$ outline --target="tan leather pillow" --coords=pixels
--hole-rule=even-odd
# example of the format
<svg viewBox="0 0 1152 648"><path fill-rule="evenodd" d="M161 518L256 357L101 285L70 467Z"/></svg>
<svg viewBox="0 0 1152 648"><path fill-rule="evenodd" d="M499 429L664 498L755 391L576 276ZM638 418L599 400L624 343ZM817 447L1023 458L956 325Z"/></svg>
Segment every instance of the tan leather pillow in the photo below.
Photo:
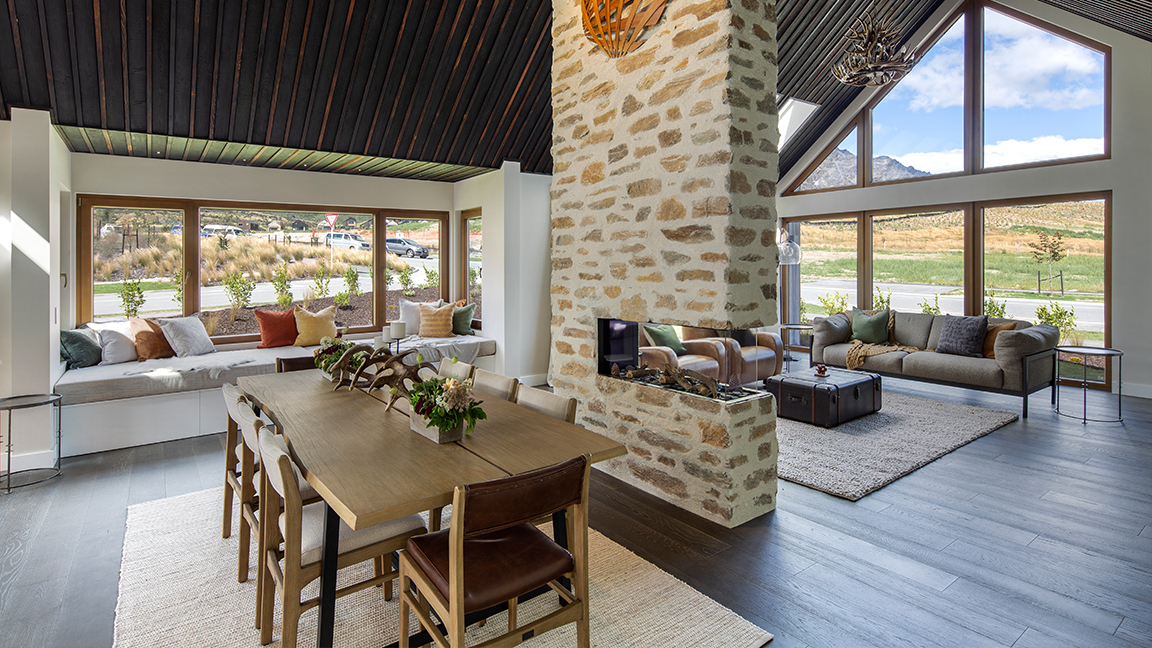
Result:
<svg viewBox="0 0 1152 648"><path fill-rule="evenodd" d="M294 346L309 346L318 345L323 337L335 337L337 332L334 321L336 310L335 306L330 306L316 313L312 313L296 305L294 312L296 321L297 335Z"/></svg>
<svg viewBox="0 0 1152 648"><path fill-rule="evenodd" d="M435 338L455 337L452 326L454 310L453 303L438 307L431 306L421 303L420 308L420 337Z"/></svg>
<svg viewBox="0 0 1152 648"><path fill-rule="evenodd" d="M129 322L134 343L136 347L138 361L172 357L176 355L160 327L155 321L142 318L130 318Z"/></svg>
<svg viewBox="0 0 1152 648"><path fill-rule="evenodd" d="M1015 321L998 324L990 324L983 344L983 357L993 359L995 358L994 349L995 339L1001 331L1014 330L1016 325Z"/></svg>

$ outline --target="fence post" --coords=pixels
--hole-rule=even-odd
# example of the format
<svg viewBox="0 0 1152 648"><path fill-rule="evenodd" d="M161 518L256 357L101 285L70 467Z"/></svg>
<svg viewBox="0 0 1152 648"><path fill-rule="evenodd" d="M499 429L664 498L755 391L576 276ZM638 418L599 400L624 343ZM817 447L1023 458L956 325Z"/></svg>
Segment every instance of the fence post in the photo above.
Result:
<svg viewBox="0 0 1152 648"><path fill-rule="evenodd" d="M1039 269L1037 272L1037 289L1038 297L1041 293L1041 272Z"/></svg>
<svg viewBox="0 0 1152 648"><path fill-rule="evenodd" d="M1064 280L1063 275L1063 271L1060 271L1060 275L1061 291L1062 296L1065 295Z"/></svg>

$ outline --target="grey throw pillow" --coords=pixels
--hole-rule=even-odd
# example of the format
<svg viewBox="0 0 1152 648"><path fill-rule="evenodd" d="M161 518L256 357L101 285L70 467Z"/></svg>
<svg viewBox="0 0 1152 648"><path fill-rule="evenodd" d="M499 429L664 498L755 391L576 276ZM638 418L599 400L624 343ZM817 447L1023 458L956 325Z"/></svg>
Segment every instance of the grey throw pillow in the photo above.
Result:
<svg viewBox="0 0 1152 648"><path fill-rule="evenodd" d="M971 317L961 317L946 315L936 349L937 353L976 357L983 357L983 344L987 331L987 316Z"/></svg>
<svg viewBox="0 0 1152 648"><path fill-rule="evenodd" d="M62 359L66 361L68 369L73 369L94 366L100 363L102 356L99 334L94 330L83 326L74 330L61 330L60 335L60 354Z"/></svg>

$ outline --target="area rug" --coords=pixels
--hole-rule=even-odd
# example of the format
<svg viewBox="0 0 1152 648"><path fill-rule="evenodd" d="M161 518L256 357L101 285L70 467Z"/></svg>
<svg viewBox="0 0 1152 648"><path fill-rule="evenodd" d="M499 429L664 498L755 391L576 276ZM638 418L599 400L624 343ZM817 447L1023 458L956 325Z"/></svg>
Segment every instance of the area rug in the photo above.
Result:
<svg viewBox="0 0 1152 648"><path fill-rule="evenodd" d="M258 631L254 629L255 581L236 583L237 533L227 540L220 537L222 489L218 488L129 507L115 623L114 648L167 646L222 647L260 647ZM760 648L773 636L593 530L590 534L590 596L592 645L602 648L687 647ZM336 645L344 647L381 646L398 640L398 603L383 601L381 588L371 588L337 600ZM532 639L527 645L541 648L576 646L574 626L570 625ZM521 623L556 610L558 597L546 594L518 607ZM507 629L506 615L491 618L486 626L468 630L468 646ZM315 646L316 609L302 615L297 646ZM372 570L371 563L341 571L340 576L362 579ZM280 646L280 610L277 604L273 645ZM315 596L315 581L305 595Z"/></svg>
<svg viewBox="0 0 1152 648"><path fill-rule="evenodd" d="M776 422L779 451L778 474L781 478L854 501L939 458L956 449L1017 419L1014 413L932 400L885 391L881 411L829 429L781 418Z"/></svg>

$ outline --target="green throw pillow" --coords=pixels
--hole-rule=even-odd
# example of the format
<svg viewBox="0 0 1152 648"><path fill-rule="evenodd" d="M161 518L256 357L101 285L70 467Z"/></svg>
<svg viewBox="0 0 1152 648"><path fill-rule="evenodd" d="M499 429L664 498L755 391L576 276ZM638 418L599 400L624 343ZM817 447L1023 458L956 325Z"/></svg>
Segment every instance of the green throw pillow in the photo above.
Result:
<svg viewBox="0 0 1152 648"><path fill-rule="evenodd" d="M453 312L452 325L452 330L455 335L472 335L475 333L471 327L476 304L469 304L463 307L455 307Z"/></svg>
<svg viewBox="0 0 1152 648"><path fill-rule="evenodd" d="M662 346L670 348L678 357L684 355L688 352L683 346L678 338L672 325L662 324L663 325L652 326L644 325L645 330L656 346Z"/></svg>
<svg viewBox="0 0 1152 648"><path fill-rule="evenodd" d="M859 309L854 309L852 315L852 334L851 339L860 340L865 343L882 344L888 344L888 331L889 309L885 309L871 316Z"/></svg>
<svg viewBox="0 0 1152 648"><path fill-rule="evenodd" d="M67 369L83 368L98 365L101 360L101 348L98 331L83 327L75 330L61 330L60 335L60 356L66 363Z"/></svg>

